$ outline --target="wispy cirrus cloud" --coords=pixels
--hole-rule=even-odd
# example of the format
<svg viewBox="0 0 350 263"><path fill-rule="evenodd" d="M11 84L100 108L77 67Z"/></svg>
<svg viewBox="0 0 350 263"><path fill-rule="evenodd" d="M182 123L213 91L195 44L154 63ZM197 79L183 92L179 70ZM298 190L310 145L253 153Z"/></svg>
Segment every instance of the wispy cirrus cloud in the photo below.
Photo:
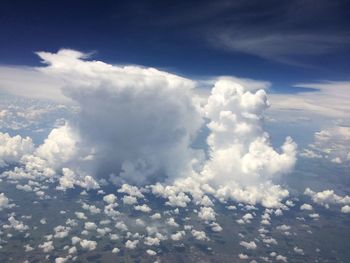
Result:
<svg viewBox="0 0 350 263"><path fill-rule="evenodd" d="M211 39L208 40L218 47L221 47L227 50L237 52L241 52L267 59L290 64L300 64L303 59L303 56L315 56L327 54L343 50L347 48L350 43L350 35L346 33L330 34L320 34L296 32L260 32L264 30L252 30L252 32L241 32L235 29L225 30L217 34Z"/></svg>
<svg viewBox="0 0 350 263"><path fill-rule="evenodd" d="M292 94L271 94L270 99L272 103L272 110L281 111L299 111L300 115L307 116L314 116L316 115L331 118L348 119L350 114L350 106L349 102L350 98L350 81L324 81L317 83L303 83L295 84L294 87L309 88L311 92L300 92Z"/></svg>
<svg viewBox="0 0 350 263"><path fill-rule="evenodd" d="M264 3L259 5L253 5L252 2L242 2L238 5L230 6L226 12L222 11L221 17L217 18L215 23L209 23L206 28L208 30L202 32L205 36L208 43L214 47L231 52L243 53L278 62L302 66L315 66L312 60L314 57L323 56L327 54L343 53L348 49L350 42L350 33L348 29L346 15L341 11L346 8L346 3L342 1L333 2L327 1L295 1L287 3L283 1L264 1Z"/></svg>

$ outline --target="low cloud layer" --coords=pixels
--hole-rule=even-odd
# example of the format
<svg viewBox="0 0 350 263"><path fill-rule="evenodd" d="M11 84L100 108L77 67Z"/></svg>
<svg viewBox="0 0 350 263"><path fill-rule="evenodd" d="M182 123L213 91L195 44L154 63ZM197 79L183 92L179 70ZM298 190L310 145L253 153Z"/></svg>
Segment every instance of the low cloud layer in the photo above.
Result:
<svg viewBox="0 0 350 263"><path fill-rule="evenodd" d="M349 163L350 159L350 144L349 146L350 138L350 127L340 126L335 126L316 132L314 135L314 142L311 144L309 144L309 148L304 149L301 153L302 156L309 158L322 158L327 159L333 162L338 164Z"/></svg>

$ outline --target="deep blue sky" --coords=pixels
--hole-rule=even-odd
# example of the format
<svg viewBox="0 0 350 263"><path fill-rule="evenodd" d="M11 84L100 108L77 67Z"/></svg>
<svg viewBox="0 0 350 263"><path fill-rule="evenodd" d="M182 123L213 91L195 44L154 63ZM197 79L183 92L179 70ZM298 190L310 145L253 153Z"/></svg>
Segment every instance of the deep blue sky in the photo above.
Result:
<svg viewBox="0 0 350 263"><path fill-rule="evenodd" d="M272 81L275 89L281 91L289 89L288 85L300 82L311 82L323 80L348 80L350 52L350 1L319 0L289 1L284 0L198 1L83 1L79 0L61 1L13 1L1 1L0 12L0 64L23 65L39 65L39 60L34 54L35 50L56 51L60 48L71 48L87 52L96 52L93 57L112 63L130 63L156 67L191 77L207 77L219 75L231 75Z"/></svg>

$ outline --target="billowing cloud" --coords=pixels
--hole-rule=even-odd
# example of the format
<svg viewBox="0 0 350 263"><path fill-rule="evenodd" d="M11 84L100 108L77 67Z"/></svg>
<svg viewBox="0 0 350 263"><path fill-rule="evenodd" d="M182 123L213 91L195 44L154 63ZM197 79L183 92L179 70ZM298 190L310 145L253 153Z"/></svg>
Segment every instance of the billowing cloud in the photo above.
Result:
<svg viewBox="0 0 350 263"><path fill-rule="evenodd" d="M279 206L282 199L288 196L288 191L272 183L282 175L292 170L296 160L296 144L288 137L281 148L281 153L274 150L270 144L268 135L263 129L263 112L269 106L265 90L251 91L233 81L229 78L220 78L216 83L203 110L205 117L210 120L207 125L210 131L207 141L209 148L209 160L205 162L204 166L200 173L188 179L177 181L177 185L184 189L191 189L198 194L202 191L209 192L221 200L225 200L230 198L241 201L251 203L259 202L268 207Z"/></svg>
<svg viewBox="0 0 350 263"><path fill-rule="evenodd" d="M144 68L133 66L114 66L98 61L86 61L82 53L70 50L62 50L57 53L38 52L38 54L49 67L40 68L42 72L59 79L65 83L64 94L80 106L80 110L77 123L72 124L72 128L78 131L85 147L91 149L90 158L94 160L92 169L95 173L107 175L117 172L121 181L125 180L138 184L148 181L159 175L173 177L187 171L188 160L194 157L194 150L189 148L192 139L202 124L202 120L192 100L194 83L187 79L151 68Z"/></svg>
<svg viewBox="0 0 350 263"><path fill-rule="evenodd" d="M34 147L34 145L30 137L23 138L19 135L12 137L9 134L0 132L0 167L6 166L7 165L13 163L19 162L22 157L27 154L29 154L33 151Z"/></svg>
<svg viewBox="0 0 350 263"><path fill-rule="evenodd" d="M211 160L204 169L203 174L216 179L229 180L234 176L236 181L243 185L250 185L257 182L264 182L274 177L287 172L292 168L295 162L295 156L296 146L290 138L287 138L285 143L282 147L282 153L280 154L271 147L268 134L263 130L262 121L262 113L269 105L266 94L263 90L259 90L254 93L247 90L242 86L234 83L228 79L220 79L215 85L209 98L205 110L206 117L210 119L208 126L211 132L208 138L208 144L210 148Z"/></svg>
<svg viewBox="0 0 350 263"><path fill-rule="evenodd" d="M74 156L76 153L76 144L78 140L77 137L72 130L67 124L58 128L53 129L45 140L43 144L39 146L36 151L35 155L47 161L49 166L55 168L61 167L66 163L73 160Z"/></svg>
<svg viewBox="0 0 350 263"><path fill-rule="evenodd" d="M151 188L152 192L167 199L166 205L186 207L192 196L195 202L211 205L204 197L206 193L213 195L221 201L231 199L254 204L261 203L267 207L278 207L289 192L276 184L282 175L291 171L296 161L296 145L289 136L278 151L271 146L269 135L263 128L263 115L269 104L266 93L262 88L266 88L268 83L259 84L247 80L239 81L235 78L223 77L217 79L209 97L199 104L194 89L196 85L194 81L152 68L146 68L135 66L116 66L97 61L89 60L85 54L71 50L61 50L57 53L37 52L47 66L37 69L61 85L63 94L80 108L73 121L66 122L63 126L53 129L45 141L20 160L23 166L18 171L28 175L33 167L41 173L51 175L55 173L60 175L58 189L64 190L77 185L88 189L99 188L99 179L104 178L123 185L120 191L129 194L135 200L144 197L138 188L129 184L145 185L155 183ZM201 149L193 149L192 144L199 131L206 124L209 134ZM207 158L204 152L207 148Z"/></svg>

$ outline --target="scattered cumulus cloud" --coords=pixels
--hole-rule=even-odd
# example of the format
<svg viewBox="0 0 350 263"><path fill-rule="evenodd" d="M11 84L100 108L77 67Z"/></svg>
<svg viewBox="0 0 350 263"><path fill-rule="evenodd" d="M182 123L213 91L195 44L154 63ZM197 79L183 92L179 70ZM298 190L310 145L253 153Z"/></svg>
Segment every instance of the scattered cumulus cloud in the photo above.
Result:
<svg viewBox="0 0 350 263"><path fill-rule="evenodd" d="M345 205L349 205L350 203L350 196L346 195L347 196L342 196L338 195L333 191L335 190L326 190L318 192L316 192L310 189L311 188L306 188L304 194L311 197L312 201L317 204L324 206L328 209L330 204L340 205L338 204Z"/></svg>
<svg viewBox="0 0 350 263"><path fill-rule="evenodd" d="M308 158L323 158L328 160L334 163L340 164L345 163L349 163L350 159L350 127L344 126L335 126L333 127L327 128L317 132L314 135L314 142L310 144L308 148L301 152L301 155Z"/></svg>

